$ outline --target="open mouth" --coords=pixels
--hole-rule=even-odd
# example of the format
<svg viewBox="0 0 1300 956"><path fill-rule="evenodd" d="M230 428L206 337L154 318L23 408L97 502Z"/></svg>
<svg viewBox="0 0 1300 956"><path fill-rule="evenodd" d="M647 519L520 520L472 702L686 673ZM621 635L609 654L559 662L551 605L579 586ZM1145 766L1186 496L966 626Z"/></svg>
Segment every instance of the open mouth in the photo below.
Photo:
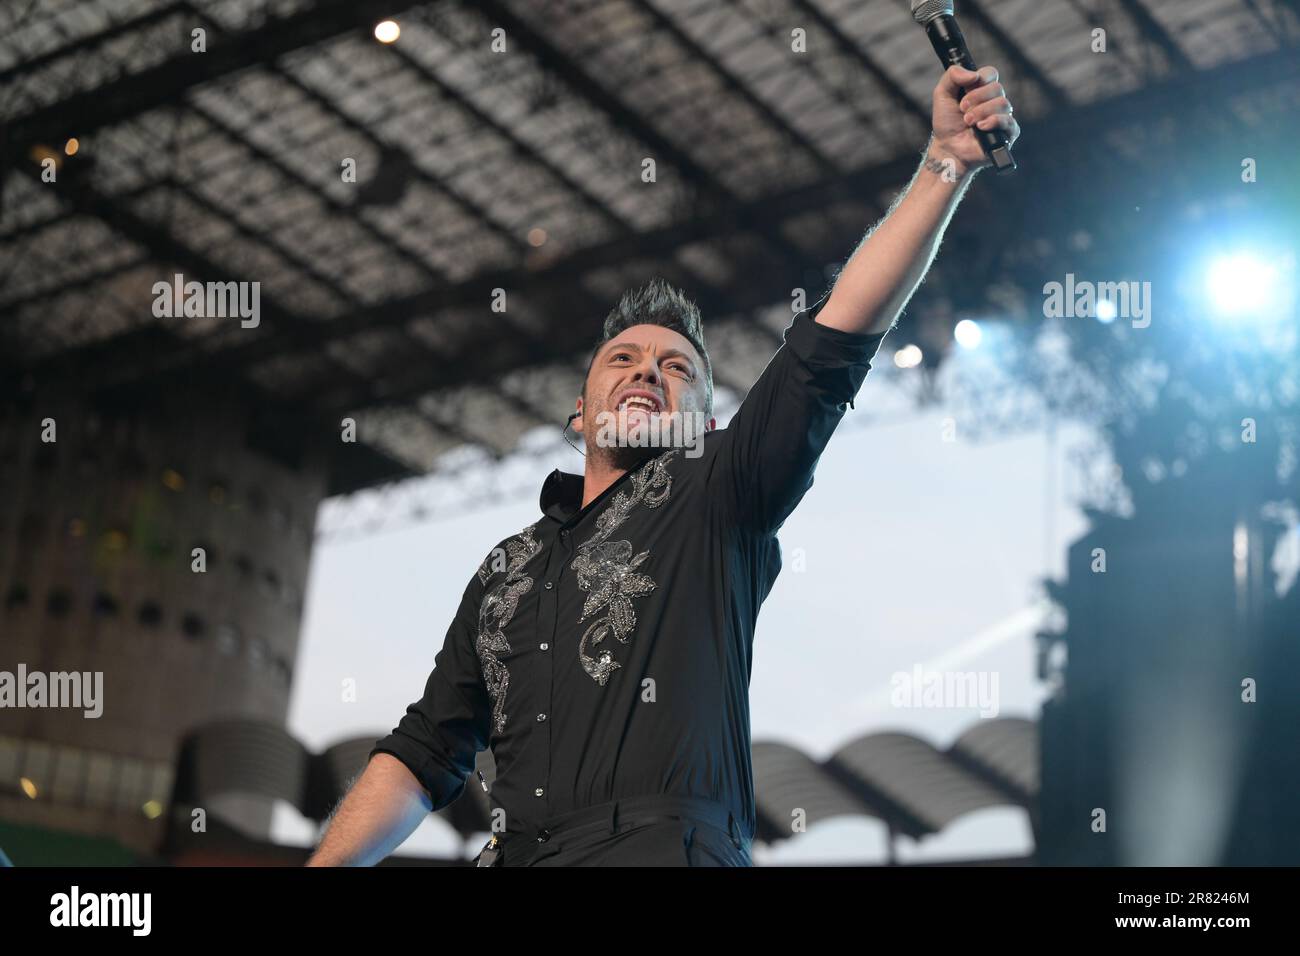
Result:
<svg viewBox="0 0 1300 956"><path fill-rule="evenodd" d="M649 414L660 413L663 409L662 401L651 393L638 391L626 393L617 407L621 410L641 410Z"/></svg>

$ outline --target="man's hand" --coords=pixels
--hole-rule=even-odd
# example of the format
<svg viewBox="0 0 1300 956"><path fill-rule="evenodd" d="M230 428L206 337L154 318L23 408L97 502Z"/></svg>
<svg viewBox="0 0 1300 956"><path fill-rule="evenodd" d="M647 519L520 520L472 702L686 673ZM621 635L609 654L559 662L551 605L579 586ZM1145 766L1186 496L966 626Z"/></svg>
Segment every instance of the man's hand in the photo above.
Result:
<svg viewBox="0 0 1300 956"><path fill-rule="evenodd" d="M929 158L939 160L952 159L959 177L991 164L974 133L975 128L988 130L1000 127L1008 131L1011 144L1019 137L1020 128L1012 115L1013 108L1006 95L995 67L985 66L974 72L952 65L945 72L933 93L932 121L933 135Z"/></svg>
<svg viewBox="0 0 1300 956"><path fill-rule="evenodd" d="M870 230L846 263L816 321L848 333L882 333L891 328L929 268L948 222L977 170L990 164L976 136L975 129L1005 128L1012 143L1020 133L995 67L985 66L976 73L953 65L945 73L933 93L932 134L925 159L902 196L893 205L883 221Z"/></svg>

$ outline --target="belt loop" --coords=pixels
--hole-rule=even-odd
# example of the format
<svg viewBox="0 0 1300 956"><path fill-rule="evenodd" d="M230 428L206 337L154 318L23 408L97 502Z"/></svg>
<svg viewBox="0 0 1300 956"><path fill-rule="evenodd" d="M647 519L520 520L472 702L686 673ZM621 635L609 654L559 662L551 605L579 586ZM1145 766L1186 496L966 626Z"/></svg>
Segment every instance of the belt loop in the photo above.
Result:
<svg viewBox="0 0 1300 956"><path fill-rule="evenodd" d="M728 812L728 828L734 845L738 848L742 847L743 843L743 837L733 812Z"/></svg>
<svg viewBox="0 0 1300 956"><path fill-rule="evenodd" d="M609 813L609 831L612 835L617 832L618 820L618 814L620 802L616 800L611 803Z"/></svg>

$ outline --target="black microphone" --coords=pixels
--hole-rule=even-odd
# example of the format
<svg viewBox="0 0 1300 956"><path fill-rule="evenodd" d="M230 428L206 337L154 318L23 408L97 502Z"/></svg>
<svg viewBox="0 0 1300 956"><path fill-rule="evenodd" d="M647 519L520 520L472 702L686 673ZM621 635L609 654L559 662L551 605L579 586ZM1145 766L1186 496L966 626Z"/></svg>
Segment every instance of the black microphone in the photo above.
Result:
<svg viewBox="0 0 1300 956"><path fill-rule="evenodd" d="M966 42L954 18L953 0L911 0L911 10L914 20L924 27L932 45L945 69L954 64L974 72L978 68L967 47ZM1013 172L1018 166L1012 155L1007 131L999 127L984 131L976 127L973 131L997 173Z"/></svg>

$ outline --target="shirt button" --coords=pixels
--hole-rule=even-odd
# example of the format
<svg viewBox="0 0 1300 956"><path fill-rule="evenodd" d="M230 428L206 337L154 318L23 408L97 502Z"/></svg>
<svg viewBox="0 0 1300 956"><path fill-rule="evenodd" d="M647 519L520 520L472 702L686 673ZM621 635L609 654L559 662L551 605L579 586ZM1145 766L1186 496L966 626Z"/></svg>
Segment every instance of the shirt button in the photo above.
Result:
<svg viewBox="0 0 1300 956"><path fill-rule="evenodd" d="M535 788L534 795L538 797L543 796L544 792L544 788Z"/></svg>
<svg viewBox="0 0 1300 956"><path fill-rule="evenodd" d="M550 648L548 643L541 643L539 646L542 651L546 651Z"/></svg>
<svg viewBox="0 0 1300 956"><path fill-rule="evenodd" d="M553 589L553 583L549 581L545 583L545 590L549 590Z"/></svg>
<svg viewBox="0 0 1300 956"><path fill-rule="evenodd" d="M542 722L547 719L547 715L544 713L539 713L536 718L538 722Z"/></svg>
<svg viewBox="0 0 1300 956"><path fill-rule="evenodd" d="M545 843L550 839L550 834L548 830L542 828L539 832L536 838L536 842L541 843Z"/></svg>
<svg viewBox="0 0 1300 956"><path fill-rule="evenodd" d="M567 529L560 532L560 536L561 540L567 541L570 533Z"/></svg>

